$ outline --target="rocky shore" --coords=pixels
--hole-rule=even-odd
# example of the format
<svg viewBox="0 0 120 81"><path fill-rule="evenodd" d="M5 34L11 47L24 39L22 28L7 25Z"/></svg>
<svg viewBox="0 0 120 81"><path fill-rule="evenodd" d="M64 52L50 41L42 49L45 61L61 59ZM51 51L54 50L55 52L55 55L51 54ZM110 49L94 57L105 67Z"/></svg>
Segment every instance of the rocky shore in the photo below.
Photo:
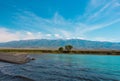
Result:
<svg viewBox="0 0 120 81"><path fill-rule="evenodd" d="M28 58L28 54L24 54L18 53L19 54L15 53L17 54L11 53L0 53L0 61L10 62L11 63L22 64L30 61L31 60L29 56Z"/></svg>

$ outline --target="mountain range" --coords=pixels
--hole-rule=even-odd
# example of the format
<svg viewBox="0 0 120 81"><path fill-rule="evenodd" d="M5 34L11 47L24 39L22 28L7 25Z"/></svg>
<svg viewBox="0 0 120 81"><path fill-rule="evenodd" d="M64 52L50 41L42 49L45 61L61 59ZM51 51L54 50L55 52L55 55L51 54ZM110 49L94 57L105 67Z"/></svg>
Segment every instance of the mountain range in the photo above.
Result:
<svg viewBox="0 0 120 81"><path fill-rule="evenodd" d="M113 42L107 42L93 41L86 40L76 39L63 40L61 39L52 40L48 39L35 39L33 40L26 40L14 41L2 43L0 43L0 48L42 48L53 49L57 49L62 46L68 45L72 45L74 49L109 49L116 50L120 50L120 42L117 43Z"/></svg>

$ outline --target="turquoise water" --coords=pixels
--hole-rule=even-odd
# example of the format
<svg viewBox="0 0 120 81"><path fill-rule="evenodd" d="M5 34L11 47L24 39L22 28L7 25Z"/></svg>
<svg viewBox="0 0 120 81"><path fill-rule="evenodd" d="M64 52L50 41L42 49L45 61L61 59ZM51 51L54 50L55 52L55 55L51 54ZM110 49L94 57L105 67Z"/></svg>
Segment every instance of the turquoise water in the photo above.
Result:
<svg viewBox="0 0 120 81"><path fill-rule="evenodd" d="M20 65L16 64L12 64L8 63L0 62L0 81L120 81L120 56L95 55L86 55L62 54L39 54L35 55L32 55L30 56L36 58L36 60L30 62L25 64Z"/></svg>

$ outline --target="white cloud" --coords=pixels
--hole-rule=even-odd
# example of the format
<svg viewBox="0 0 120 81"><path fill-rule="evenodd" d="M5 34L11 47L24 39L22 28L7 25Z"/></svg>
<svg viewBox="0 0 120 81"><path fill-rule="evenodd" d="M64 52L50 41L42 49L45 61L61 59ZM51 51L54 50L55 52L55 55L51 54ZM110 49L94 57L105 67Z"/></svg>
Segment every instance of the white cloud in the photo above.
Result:
<svg viewBox="0 0 120 81"><path fill-rule="evenodd" d="M53 35L51 34L46 34L47 37L51 37Z"/></svg>
<svg viewBox="0 0 120 81"><path fill-rule="evenodd" d="M59 38L61 36L58 34L54 34L55 37Z"/></svg>
<svg viewBox="0 0 120 81"><path fill-rule="evenodd" d="M112 1L106 4L98 11L93 14L89 17L88 16L88 20L86 21L90 21L99 16L99 14L100 14L110 6L112 5L110 4L114 3ZM95 3L96 3L96 2L95 1Z"/></svg>
<svg viewBox="0 0 120 81"><path fill-rule="evenodd" d="M16 20L15 23L21 27L23 27L23 29L28 30L34 30L40 32L47 32L51 34L55 34L56 32L61 34L62 31L63 33L63 35L64 33L66 38L67 37L69 36L67 35L76 34L78 33L72 31L77 31L75 30L79 31L80 34L85 33L84 31L88 30L90 31L91 29L95 29L96 25L98 27L99 25L99 28L103 28L102 25L107 26L106 24L109 23L108 21L104 22L102 22L99 24L96 22L95 26L94 24L89 24L85 22L76 22L73 20L67 20L60 15L56 12L53 17L54 18L48 19L46 19L36 15L35 13L27 11L24 11L24 12L16 16ZM95 21L93 20L91 20L91 18L92 18L98 15L108 7L109 7L112 2L113 1L111 1L98 11L91 16L90 17L90 21L89 22ZM117 19L114 19L114 21L112 20L114 22L115 20L119 20ZM100 18L96 18L95 20L99 19ZM57 28L58 30L58 31L56 30ZM66 35L65 33L66 33L67 33ZM93 1L94 3L94 0ZM21 24L22 23L24 24Z"/></svg>
<svg viewBox="0 0 120 81"><path fill-rule="evenodd" d="M120 2L116 2L115 5L115 6L120 7Z"/></svg>
<svg viewBox="0 0 120 81"><path fill-rule="evenodd" d="M19 40L19 33L18 32L12 33L8 30L4 28L1 28L0 26L0 42L5 42L15 40Z"/></svg>
<svg viewBox="0 0 120 81"><path fill-rule="evenodd" d="M23 40L36 39L41 39L45 37L49 37L52 35L48 34L44 34L39 32L33 33L29 31L14 31L14 32L9 29L7 29L4 27L0 27L0 34L1 32L0 37L0 42L5 42L19 40Z"/></svg>
<svg viewBox="0 0 120 81"><path fill-rule="evenodd" d="M15 33L8 31L11 29L5 29L0 27L0 32L2 33L0 36L0 41L5 41L18 40L35 39L43 39L41 38L50 39L59 38L66 39L73 38L84 39L87 37L86 34L86 33L107 27L108 27L116 23L118 23L120 22L120 18L118 18L118 16L119 14L117 13L115 13L119 11L115 11L117 6L117 9L119 5L118 0L113 0L109 1L103 0L101 4L98 4L102 1L100 0L91 0L91 3L87 6L86 11L86 12L81 19L82 21L83 19L82 23L79 19L77 20L78 19L69 20L71 19L66 19L58 13L56 12L54 15L51 19L43 18L39 16L34 13L29 11L25 11L19 12L14 16L15 20L13 22L15 26L21 28L20 30L16 31L13 32ZM108 13L113 12L113 16L108 15L110 14ZM104 19L103 21L101 20L102 18ZM99 9L99 10L96 9L100 8ZM105 12L105 13L102 12L106 11ZM98 21L100 22L97 22Z"/></svg>
<svg viewBox="0 0 120 81"><path fill-rule="evenodd" d="M119 15L120 16L119 12L120 8L120 7L116 6L119 5L119 0L112 0L106 1L108 0L102 0L102 3L101 0L91 0L91 1L86 8L85 14L83 16L84 22L90 24L107 23L111 21L116 19L116 17L117 19Z"/></svg>
<svg viewBox="0 0 120 81"><path fill-rule="evenodd" d="M27 31L27 33L26 31L27 35L33 35L32 32Z"/></svg>
<svg viewBox="0 0 120 81"><path fill-rule="evenodd" d="M91 40L95 41L99 41L103 42L107 41L112 42L120 42L118 40L111 38L98 37L93 38Z"/></svg>
<svg viewBox="0 0 120 81"><path fill-rule="evenodd" d="M30 12L24 12L27 13L26 16L20 15L17 17L20 18L17 22L17 25L21 25L19 26L24 27L23 30L22 30L18 32L14 32L14 33L8 31L10 30L6 29L3 29L0 27L1 28L0 31L2 34L0 36L0 42L3 42L15 40L19 40L36 39L52 39L56 38L67 39L74 38L81 39L85 39L85 34L90 32L96 30L106 27L107 27L113 24L120 22L120 19L117 19L112 21L108 23L97 24L95 25L93 24L89 25L86 23L76 22L70 21L65 19L57 13L52 19L45 19L35 15L34 13ZM32 31L36 31L37 32L32 32Z"/></svg>
<svg viewBox="0 0 120 81"><path fill-rule="evenodd" d="M114 20L108 23L98 25L94 25L88 26L90 27L85 29L81 32L85 33L96 30L103 28L108 27L113 24L118 23L120 22L120 19L116 19L118 20Z"/></svg>

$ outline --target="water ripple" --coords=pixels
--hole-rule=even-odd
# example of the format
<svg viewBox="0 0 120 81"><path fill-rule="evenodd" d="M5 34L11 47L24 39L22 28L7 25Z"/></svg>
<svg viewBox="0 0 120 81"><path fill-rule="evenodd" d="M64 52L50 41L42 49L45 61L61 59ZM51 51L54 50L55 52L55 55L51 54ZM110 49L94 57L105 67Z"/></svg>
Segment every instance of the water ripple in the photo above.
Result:
<svg viewBox="0 0 120 81"><path fill-rule="evenodd" d="M104 65L99 62L98 61L95 56L93 60L89 60L92 57L85 57L84 56L85 60L81 58L84 58L80 56L76 58L73 56L74 57L69 56L71 57L65 55L65 57L63 58L64 55L60 56L59 59L55 59L58 58L58 54L56 58L56 55L50 55L52 56L45 54L47 55L35 55L36 59L36 60L30 62L25 64L20 65L7 63L1 62L0 63L0 81L120 81L120 70L115 67L120 65L120 63L116 63L116 60L115 62L116 64L114 65L113 59L112 62L113 64L107 62L106 59L108 58L102 59L102 61L105 60ZM110 64L108 68L108 65L106 63ZM70 60L72 57L72 61ZM88 61L87 58L88 58L89 58ZM117 64L119 65L116 65ZM115 68L112 68L113 67Z"/></svg>

